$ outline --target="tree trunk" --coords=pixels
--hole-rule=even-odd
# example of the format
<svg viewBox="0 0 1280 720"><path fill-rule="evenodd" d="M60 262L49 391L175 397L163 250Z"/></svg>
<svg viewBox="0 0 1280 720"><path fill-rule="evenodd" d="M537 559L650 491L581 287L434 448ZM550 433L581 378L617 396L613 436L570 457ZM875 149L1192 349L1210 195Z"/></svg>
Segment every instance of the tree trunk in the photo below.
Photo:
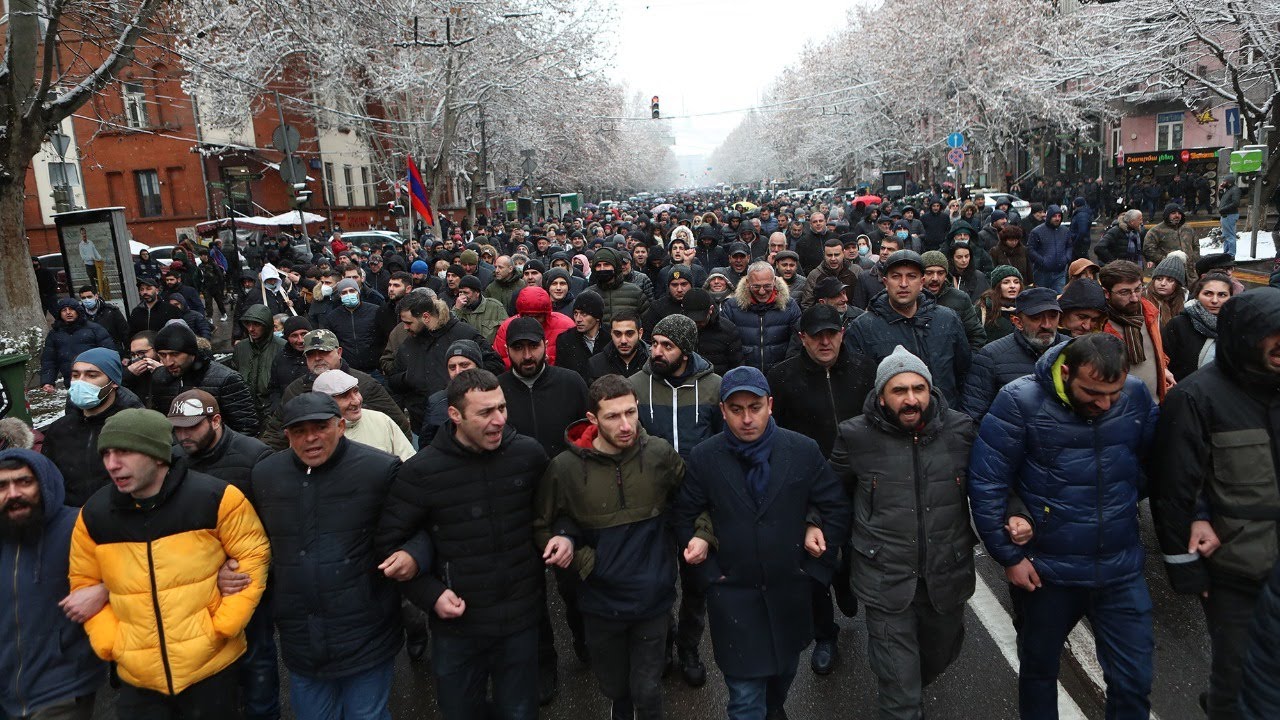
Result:
<svg viewBox="0 0 1280 720"><path fill-rule="evenodd" d="M28 167L14 168L14 180L0 183L0 239L0 267L5 269L0 287L0 333L15 337L36 326L43 333L47 326L29 254L29 244L26 238L24 215L24 181Z"/></svg>

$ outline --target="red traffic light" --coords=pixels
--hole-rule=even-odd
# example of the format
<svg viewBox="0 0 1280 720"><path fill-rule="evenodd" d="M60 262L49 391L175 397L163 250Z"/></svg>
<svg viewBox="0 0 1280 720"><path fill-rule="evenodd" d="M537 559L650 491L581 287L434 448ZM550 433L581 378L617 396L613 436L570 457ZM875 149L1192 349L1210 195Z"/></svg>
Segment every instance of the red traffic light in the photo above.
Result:
<svg viewBox="0 0 1280 720"><path fill-rule="evenodd" d="M653 96L651 100L651 104L656 105L659 103L659 97L657 96Z"/></svg>

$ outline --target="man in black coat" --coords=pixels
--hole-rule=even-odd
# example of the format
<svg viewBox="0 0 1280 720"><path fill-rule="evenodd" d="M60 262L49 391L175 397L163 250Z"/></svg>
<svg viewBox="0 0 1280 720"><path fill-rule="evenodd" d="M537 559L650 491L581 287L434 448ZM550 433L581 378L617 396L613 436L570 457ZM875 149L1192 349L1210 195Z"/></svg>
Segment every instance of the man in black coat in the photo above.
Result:
<svg viewBox="0 0 1280 720"><path fill-rule="evenodd" d="M433 633L432 658L438 708L444 718L485 718L487 706L503 718L535 718L539 697L538 620L543 602L544 563L533 543L534 494L548 460L537 441L517 433L506 421L504 394L495 375L479 368L460 372L448 385L449 421L429 444L403 466L390 491L376 534L379 549L393 550L420 531L427 531L435 558L401 589L413 603L430 612ZM492 704L485 702L490 678L493 689Z"/></svg>
<svg viewBox="0 0 1280 720"><path fill-rule="evenodd" d="M774 417L779 426L814 439L825 457L830 455L839 423L861 413L864 401L874 386L875 364L844 343L844 320L834 307L818 302L802 314L799 337L804 351L771 369L768 375L769 384L774 393ZM839 658L837 642L839 629L835 622L830 587L814 580L813 585L813 602L815 645L811 660L811 668L820 675L830 674ZM843 612L850 617L856 613L857 603L849 591L847 563L842 563L835 585L837 600Z"/></svg>
<svg viewBox="0 0 1280 720"><path fill-rule="evenodd" d="M618 374L624 377L629 377L642 369L648 361L650 356L648 344L643 340L644 332L636 311L632 309L623 309L616 313L610 326L610 341L603 351L593 356L589 363L589 377L585 379L589 382L608 374Z"/></svg>
<svg viewBox="0 0 1280 720"><path fill-rule="evenodd" d="M826 239L839 237L833 229L827 227L826 216L819 212L815 212L810 215L808 227L795 243L794 251L799 255L802 271L806 274L819 267L823 261L823 250Z"/></svg>
<svg viewBox="0 0 1280 720"><path fill-rule="evenodd" d="M352 367L375 376L380 375L378 360L383 348L379 341L376 325L379 306L361 298L359 285L355 280L343 278L335 287L334 294L338 297L340 305L327 313L321 320L321 327L333 331L344 351L344 357Z"/></svg>
<svg viewBox="0 0 1280 720"><path fill-rule="evenodd" d="M273 453L269 447L254 438L243 435L224 425L216 399L202 390L193 389L181 393L166 411L177 441L173 448L174 458L185 458L190 469L207 474L234 486L252 503L251 473L253 468ZM245 630L248 647L239 662L240 683L246 715L258 718L279 717L279 683L277 649L271 617L271 591L269 585ZM250 576L241 574L242 582L248 582Z"/></svg>
<svg viewBox="0 0 1280 720"><path fill-rule="evenodd" d="M738 328L721 315L718 304L712 302L709 291L696 287L685 296L684 307L684 314L694 321L698 329L697 347L700 355L711 364L715 373L721 375L741 363L742 355L742 342Z"/></svg>
<svg viewBox="0 0 1280 720"><path fill-rule="evenodd" d="M143 331L159 332L170 319L180 319L178 310L160 297L160 283L158 279L149 276L136 279L140 299L140 303L130 311L128 319L128 330L130 338Z"/></svg>
<svg viewBox="0 0 1280 720"><path fill-rule="evenodd" d="M154 409L167 410L175 397L185 390L195 387L204 390L217 399L228 426L246 435L256 436L259 430L259 422L252 395L242 377L228 367L213 360L211 351L198 347L195 334L185 324L176 323L165 327L156 334L154 346L163 367L154 370L152 381L152 401Z"/></svg>
<svg viewBox="0 0 1280 720"><path fill-rule="evenodd" d="M587 382L590 375L590 362L593 356L603 352L609 343L608 329L602 325L604 309L603 302L599 295L593 291L589 290L577 296L573 304L573 318L576 328L559 333L556 339L556 366L575 372Z"/></svg>
<svg viewBox="0 0 1280 720"><path fill-rule="evenodd" d="M432 566L430 544L420 527L382 548L374 545L374 532L401 464L398 458L344 438L345 422L334 399L326 395L309 391L285 403L282 417L290 448L257 463L250 478L255 502L272 548L270 579L274 595L272 607L284 664L290 673L291 702L299 717L323 717L330 714L329 706L386 709L390 692L394 659L404 641L395 581L411 581Z"/></svg>
<svg viewBox="0 0 1280 720"><path fill-rule="evenodd" d="M536 439L550 458L565 450L565 428L586 416L587 385L580 375L564 368L549 365L546 360L546 341L541 323L534 317L518 317L507 326L506 341L512 368L497 377L507 400L508 423L520 433Z"/></svg>
<svg viewBox="0 0 1280 720"><path fill-rule="evenodd" d="M988 344L976 353L964 386L962 409L976 422L980 422L1002 387L1020 377L1034 373L1036 362L1052 346L1070 339L1057 331L1062 312L1053 289L1036 287L1023 290L1016 299L1016 311L1011 319L1017 331Z"/></svg>
<svg viewBox="0 0 1280 720"><path fill-rule="evenodd" d="M127 347L130 336L128 321L121 310L115 304L104 301L91 284L80 287L78 293L86 320L96 323L106 329L117 345L117 350L122 351Z"/></svg>
<svg viewBox="0 0 1280 720"><path fill-rule="evenodd" d="M798 665L799 654L813 639L810 578L826 583L830 582L837 549L849 538L851 504L817 445L811 438L778 427L771 416L773 401L767 380L758 369L746 366L733 369L723 377L719 405L727 427L723 432L699 444L691 453L673 519L678 541L685 546L684 555L707 590L708 615L716 660L728 687L729 717L786 717L783 707ZM719 545L714 551L694 533L694 520L703 512L709 513Z"/></svg>

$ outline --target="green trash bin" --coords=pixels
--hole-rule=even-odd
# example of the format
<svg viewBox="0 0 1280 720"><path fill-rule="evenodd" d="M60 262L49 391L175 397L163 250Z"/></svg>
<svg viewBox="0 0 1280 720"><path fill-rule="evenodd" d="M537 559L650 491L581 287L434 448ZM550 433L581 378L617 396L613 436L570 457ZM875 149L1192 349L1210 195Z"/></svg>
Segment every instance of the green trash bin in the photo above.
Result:
<svg viewBox="0 0 1280 720"><path fill-rule="evenodd" d="M26 399L25 390L27 367L30 356L26 354L0 355L0 417L17 417L30 425L31 418Z"/></svg>

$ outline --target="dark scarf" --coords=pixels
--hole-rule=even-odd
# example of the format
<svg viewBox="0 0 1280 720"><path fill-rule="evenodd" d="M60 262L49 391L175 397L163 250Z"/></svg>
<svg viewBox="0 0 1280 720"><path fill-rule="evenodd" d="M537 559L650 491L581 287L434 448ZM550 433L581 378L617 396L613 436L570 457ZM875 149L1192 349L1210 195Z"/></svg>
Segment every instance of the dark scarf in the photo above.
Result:
<svg viewBox="0 0 1280 720"><path fill-rule="evenodd" d="M770 462L773 445L772 441L776 430L775 420L771 417L765 432L754 442L743 442L726 427L724 430L729 448L745 467L746 473L747 488L759 507L764 503L771 471Z"/></svg>
<svg viewBox="0 0 1280 720"><path fill-rule="evenodd" d="M1120 331L1126 346L1129 361L1131 365L1139 365L1146 361L1142 338L1145 325L1145 316L1140 303L1137 314L1124 314L1108 304L1108 316L1110 321L1115 324Z"/></svg>
<svg viewBox="0 0 1280 720"><path fill-rule="evenodd" d="M1188 317L1196 331L1207 338L1214 339L1218 338L1217 324L1218 316L1212 314L1197 301L1183 310Z"/></svg>

